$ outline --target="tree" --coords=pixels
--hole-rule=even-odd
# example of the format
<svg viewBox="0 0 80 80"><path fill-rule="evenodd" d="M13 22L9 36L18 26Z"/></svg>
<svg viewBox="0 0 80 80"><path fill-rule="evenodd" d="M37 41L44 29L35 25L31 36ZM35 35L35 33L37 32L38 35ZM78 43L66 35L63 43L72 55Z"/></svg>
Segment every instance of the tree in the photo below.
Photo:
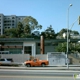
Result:
<svg viewBox="0 0 80 80"><path fill-rule="evenodd" d="M63 36L63 32L64 33L67 35L67 29L63 29L58 33L57 37L58 35L62 40ZM79 35L79 32L77 31L68 30L69 37L70 39L72 34L75 35ZM67 36L65 37L67 38Z"/></svg>
<svg viewBox="0 0 80 80"><path fill-rule="evenodd" d="M42 29L42 26L38 24L38 21L34 18L30 16L28 16L23 20L23 24L24 26L27 25L30 27L32 33L33 30L37 30Z"/></svg>
<svg viewBox="0 0 80 80"><path fill-rule="evenodd" d="M6 35L4 34L2 35L0 35L0 38L6 38Z"/></svg>
<svg viewBox="0 0 80 80"><path fill-rule="evenodd" d="M66 44L67 46L66 42L62 43L58 43L58 47L57 45L56 50L58 52L66 52Z"/></svg>
<svg viewBox="0 0 80 80"><path fill-rule="evenodd" d="M24 33L27 34L31 34L31 30L29 26L30 25L26 25L24 28Z"/></svg>
<svg viewBox="0 0 80 80"><path fill-rule="evenodd" d="M59 36L62 36L64 34L62 33L67 33L67 29L63 29L59 32Z"/></svg>
<svg viewBox="0 0 80 80"><path fill-rule="evenodd" d="M13 38L11 37L17 37L17 33L16 28L12 28L10 29L5 29L5 31L4 31L6 36L9 37Z"/></svg>
<svg viewBox="0 0 80 80"><path fill-rule="evenodd" d="M40 32L38 31L34 31L32 34L36 36L40 36Z"/></svg>
<svg viewBox="0 0 80 80"><path fill-rule="evenodd" d="M80 43L71 43L73 42L69 43L69 47L68 45L69 49L69 53L74 53L79 52L80 54ZM63 43L58 43L58 46L56 46L56 51L59 52L66 52L67 50L66 51L67 45L67 43L65 42Z"/></svg>
<svg viewBox="0 0 80 80"><path fill-rule="evenodd" d="M58 46L56 47L56 51L61 52L67 52L67 43L65 42L61 43L58 43ZM74 51L73 47L73 43L69 43L68 49L69 47L69 52L67 53L70 53Z"/></svg>
<svg viewBox="0 0 80 80"><path fill-rule="evenodd" d="M25 27L24 25L24 30L22 35L21 33L21 38L27 38L25 37L29 38L32 38L31 30L29 26L30 25L26 25Z"/></svg>
<svg viewBox="0 0 80 80"><path fill-rule="evenodd" d="M32 34L32 36L36 39L40 39L40 32L38 31L34 31Z"/></svg>
<svg viewBox="0 0 80 80"><path fill-rule="evenodd" d="M21 34L23 34L23 26L21 22L19 22L17 26L17 28L15 28L5 29L4 32L7 37L12 37L10 38L15 37L21 37Z"/></svg>
<svg viewBox="0 0 80 80"><path fill-rule="evenodd" d="M18 37L22 36L20 35L23 34L23 24L20 22L19 22L16 29Z"/></svg>
<svg viewBox="0 0 80 80"><path fill-rule="evenodd" d="M75 43L77 44L73 43L72 46L72 48L73 52L77 52L76 51L80 53L80 43Z"/></svg>
<svg viewBox="0 0 80 80"><path fill-rule="evenodd" d="M79 32L77 31L72 31L75 35L79 35Z"/></svg>
<svg viewBox="0 0 80 80"><path fill-rule="evenodd" d="M40 34L42 35L47 39L54 39L55 37L55 31L53 29L51 24L48 28L47 26L47 29L43 32Z"/></svg>

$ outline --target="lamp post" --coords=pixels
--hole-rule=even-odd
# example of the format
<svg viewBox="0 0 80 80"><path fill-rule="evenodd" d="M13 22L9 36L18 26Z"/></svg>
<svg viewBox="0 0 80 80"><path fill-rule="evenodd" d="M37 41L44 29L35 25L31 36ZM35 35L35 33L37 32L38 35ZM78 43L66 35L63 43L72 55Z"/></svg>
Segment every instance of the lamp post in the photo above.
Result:
<svg viewBox="0 0 80 80"><path fill-rule="evenodd" d="M68 51L69 47L68 49L69 45L68 47L69 41L69 36L68 32L69 26L69 10L72 5L71 3L68 8L68 16L67 27L67 68L69 68L68 61L68 55L69 49Z"/></svg>

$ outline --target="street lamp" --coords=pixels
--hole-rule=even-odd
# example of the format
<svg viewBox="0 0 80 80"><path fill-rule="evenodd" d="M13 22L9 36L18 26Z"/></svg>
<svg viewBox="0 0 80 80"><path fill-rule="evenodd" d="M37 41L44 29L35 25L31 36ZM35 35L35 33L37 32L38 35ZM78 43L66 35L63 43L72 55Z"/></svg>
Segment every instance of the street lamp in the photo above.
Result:
<svg viewBox="0 0 80 80"><path fill-rule="evenodd" d="M69 49L68 51L69 47L68 49L69 40L69 36L68 32L69 26L69 10L72 5L71 3L68 8L68 16L67 27L67 66L69 69L68 60L68 55Z"/></svg>

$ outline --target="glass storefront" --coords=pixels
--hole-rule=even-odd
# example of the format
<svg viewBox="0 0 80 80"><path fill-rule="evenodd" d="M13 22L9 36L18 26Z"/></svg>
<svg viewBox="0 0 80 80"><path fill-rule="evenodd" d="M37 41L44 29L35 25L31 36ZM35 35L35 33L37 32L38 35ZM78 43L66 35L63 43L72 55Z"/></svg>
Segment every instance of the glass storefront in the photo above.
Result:
<svg viewBox="0 0 80 80"><path fill-rule="evenodd" d="M6 48L1 51L0 50L0 54L22 54L22 48Z"/></svg>

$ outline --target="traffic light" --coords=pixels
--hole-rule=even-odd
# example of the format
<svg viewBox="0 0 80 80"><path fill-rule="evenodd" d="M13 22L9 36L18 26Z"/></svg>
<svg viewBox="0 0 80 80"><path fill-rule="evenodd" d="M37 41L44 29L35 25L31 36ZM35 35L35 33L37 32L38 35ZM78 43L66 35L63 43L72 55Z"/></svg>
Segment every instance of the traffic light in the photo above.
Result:
<svg viewBox="0 0 80 80"><path fill-rule="evenodd" d="M78 23L80 26L80 15L78 18Z"/></svg>

